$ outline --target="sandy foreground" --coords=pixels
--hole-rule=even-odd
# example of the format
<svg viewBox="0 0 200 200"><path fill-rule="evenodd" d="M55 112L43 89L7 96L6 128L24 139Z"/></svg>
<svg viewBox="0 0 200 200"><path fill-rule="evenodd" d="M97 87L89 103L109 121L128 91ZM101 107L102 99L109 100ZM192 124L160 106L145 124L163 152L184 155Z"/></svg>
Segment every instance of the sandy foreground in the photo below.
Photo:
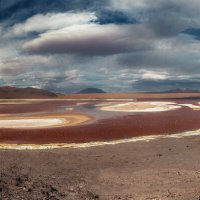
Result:
<svg viewBox="0 0 200 200"><path fill-rule="evenodd" d="M199 155L200 147L200 136L192 136L183 138L165 138L157 140L132 142L128 143L76 149L67 148L54 150L15 151L11 150L0 151L0 157L1 161L0 170L1 177L0 182L0 196L3 199L13 199L17 200L26 199L42 199L77 200L81 199L124 200L198 200L200 197L200 159Z"/></svg>

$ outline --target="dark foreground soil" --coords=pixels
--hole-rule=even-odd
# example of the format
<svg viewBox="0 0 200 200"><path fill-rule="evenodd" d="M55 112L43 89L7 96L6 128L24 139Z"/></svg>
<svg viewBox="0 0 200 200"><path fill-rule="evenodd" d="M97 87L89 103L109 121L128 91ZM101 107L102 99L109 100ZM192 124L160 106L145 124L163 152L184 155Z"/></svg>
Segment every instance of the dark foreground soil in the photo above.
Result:
<svg viewBox="0 0 200 200"><path fill-rule="evenodd" d="M91 200L95 199L108 200L190 200L200 200L200 136L180 139L162 139L149 142L141 142L88 148L76 149L43 150L29 151L0 151L0 199L5 200L68 200Z"/></svg>

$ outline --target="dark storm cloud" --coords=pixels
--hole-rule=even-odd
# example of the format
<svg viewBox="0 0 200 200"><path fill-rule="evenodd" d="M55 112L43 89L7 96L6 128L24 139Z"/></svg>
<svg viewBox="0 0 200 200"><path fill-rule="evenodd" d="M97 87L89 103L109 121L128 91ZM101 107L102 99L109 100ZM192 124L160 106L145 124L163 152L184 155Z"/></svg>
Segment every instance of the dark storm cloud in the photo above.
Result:
<svg viewBox="0 0 200 200"><path fill-rule="evenodd" d="M182 13L183 12L181 6L178 1L174 0L176 1L158 1L158 4L154 6L149 6L149 15L147 18L147 26L154 31L157 36L161 36L168 37L176 35L180 33L187 25L187 21L188 21Z"/></svg>
<svg viewBox="0 0 200 200"><path fill-rule="evenodd" d="M182 88L193 89L199 90L200 86L200 81L184 80L140 80L135 82L134 81L133 87L133 91L137 91L152 92L168 91L169 90L178 89Z"/></svg>
<svg viewBox="0 0 200 200"><path fill-rule="evenodd" d="M173 13L169 15L169 13L165 15L164 13L159 13L161 14L156 13L158 14L152 14L149 18L146 23L147 27L153 31L158 38L161 37L170 37L174 36L178 34L187 26L185 21L184 19L180 19L177 15L173 14Z"/></svg>
<svg viewBox="0 0 200 200"><path fill-rule="evenodd" d="M169 1L161 0L122 0L114 1L116 0L111 0L112 4L111 4L113 8L125 12L133 16L135 16L136 20L142 21L146 26L154 32L157 37L170 37L178 35L181 32L188 27L191 23L195 24L195 22L199 17L199 8L200 4L198 0L193 0L189 1L185 0L167 0Z"/></svg>
<svg viewBox="0 0 200 200"><path fill-rule="evenodd" d="M85 40L73 40L59 39L48 41L41 42L40 44L36 46L29 44L28 44L24 47L24 51L33 54L72 54L90 56L99 56L117 54L130 52L137 51L144 51L145 49L149 49L152 47L148 44L143 43L135 43L133 47L129 42L120 42L110 41L110 38L104 37L106 38L93 37Z"/></svg>
<svg viewBox="0 0 200 200"><path fill-rule="evenodd" d="M34 54L71 54L91 56L96 56L117 54L129 52L145 51L153 48L153 45L146 40L146 38L142 38L142 34L143 28L139 27L134 28L127 25L123 26L109 25L102 26L92 24L94 25L86 25L77 27L77 29L72 28L71 33L69 28L56 32L57 33L52 32L44 34L40 37L25 44L23 50L26 52Z"/></svg>
<svg viewBox="0 0 200 200"><path fill-rule="evenodd" d="M189 48L189 45L179 46L175 44L174 45L174 49L169 48L169 49L156 50L145 52L140 52L128 54L121 56L118 58L118 62L123 66L134 69L145 69L162 70L165 72L182 74L186 74L199 73L200 60L197 52L189 51L186 50L186 48Z"/></svg>

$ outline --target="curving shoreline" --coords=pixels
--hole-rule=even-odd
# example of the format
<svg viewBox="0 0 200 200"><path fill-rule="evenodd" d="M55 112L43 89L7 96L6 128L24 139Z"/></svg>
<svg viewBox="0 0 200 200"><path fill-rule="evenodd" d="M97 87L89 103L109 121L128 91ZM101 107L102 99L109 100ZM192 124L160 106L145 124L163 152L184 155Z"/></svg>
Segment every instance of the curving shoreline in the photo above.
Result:
<svg viewBox="0 0 200 200"><path fill-rule="evenodd" d="M137 140L141 138L158 137L162 135L164 137L169 134L174 136L178 133L183 133L200 129L200 112L196 109L199 105L197 100L167 101L149 101L127 102L107 102L103 101L91 102L85 102L83 105L80 101L74 102L65 101L57 102L48 100L45 102L39 102L36 104L26 105L1 106L0 125L0 145L7 144L7 146L16 144L17 148L43 148L77 147L98 145L105 144L114 144L119 142L117 141ZM109 107L114 105L116 109L120 109L120 112L101 110L102 107Z"/></svg>
<svg viewBox="0 0 200 200"><path fill-rule="evenodd" d="M154 140L174 138L182 138L196 136L200 136L200 129L199 129L195 131L191 131L180 133L169 135L155 135L147 136L135 137L127 139L116 140L108 141L91 142L83 143L71 143L47 144L1 144L0 142L0 149L9 150L41 150L50 149L69 148L85 148L101 146L109 145L113 145L129 143L136 142L149 142Z"/></svg>

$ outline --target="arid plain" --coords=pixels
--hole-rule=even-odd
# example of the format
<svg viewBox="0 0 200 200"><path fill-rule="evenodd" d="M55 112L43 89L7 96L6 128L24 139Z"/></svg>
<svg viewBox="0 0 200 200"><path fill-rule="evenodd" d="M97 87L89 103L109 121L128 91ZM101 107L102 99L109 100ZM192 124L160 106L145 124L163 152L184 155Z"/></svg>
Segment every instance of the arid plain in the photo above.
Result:
<svg viewBox="0 0 200 200"><path fill-rule="evenodd" d="M0 196L4 199L123 199L156 199L200 199L200 191L199 187L200 179L199 141L200 127L200 97L199 93L161 94L118 94L62 95L55 98L37 99L0 99L0 147L1 167Z"/></svg>

